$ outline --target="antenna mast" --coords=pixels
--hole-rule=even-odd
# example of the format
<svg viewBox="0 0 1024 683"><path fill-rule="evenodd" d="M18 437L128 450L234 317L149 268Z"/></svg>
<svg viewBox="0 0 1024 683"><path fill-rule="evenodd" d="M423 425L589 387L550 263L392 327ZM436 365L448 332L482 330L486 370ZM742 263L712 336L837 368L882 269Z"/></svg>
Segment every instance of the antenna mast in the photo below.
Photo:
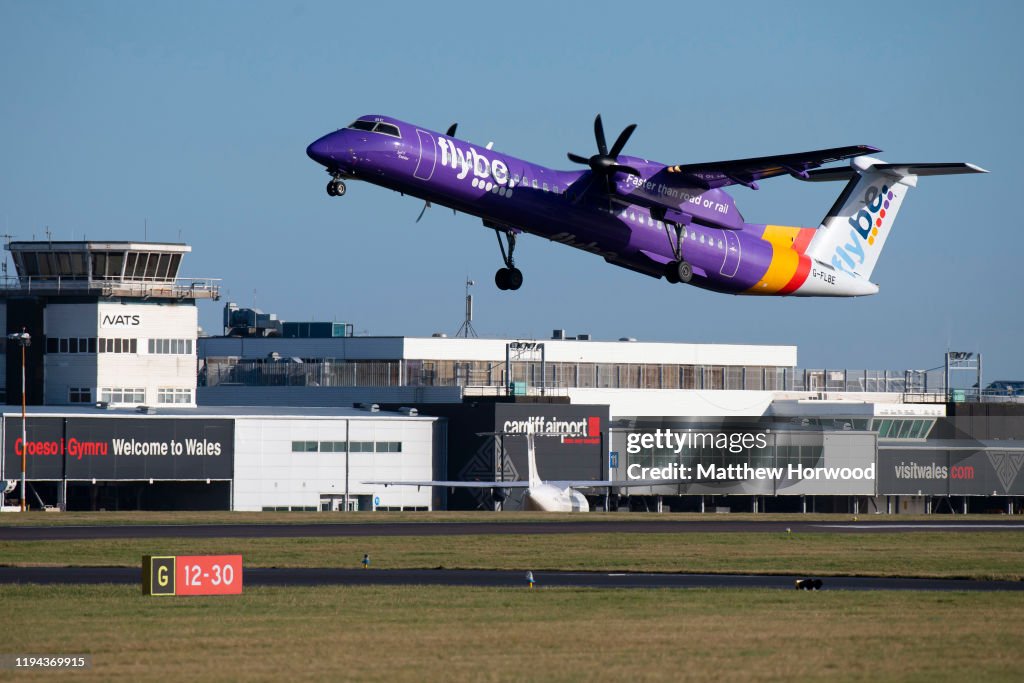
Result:
<svg viewBox="0 0 1024 683"><path fill-rule="evenodd" d="M465 316L463 321L455 336L457 337L461 336L465 338L477 338L478 335L474 328L472 323L473 317L473 299L469 288L476 283L467 276L465 283Z"/></svg>

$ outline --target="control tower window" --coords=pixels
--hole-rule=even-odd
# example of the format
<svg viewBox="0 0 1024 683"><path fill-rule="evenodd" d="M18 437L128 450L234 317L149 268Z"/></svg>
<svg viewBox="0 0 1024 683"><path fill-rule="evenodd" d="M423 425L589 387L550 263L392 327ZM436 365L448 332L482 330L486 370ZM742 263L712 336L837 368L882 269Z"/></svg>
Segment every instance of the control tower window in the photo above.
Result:
<svg viewBox="0 0 1024 683"><path fill-rule="evenodd" d="M95 279L121 279L124 262L124 253L119 251L117 252L107 252L99 251L92 253L92 277Z"/></svg>

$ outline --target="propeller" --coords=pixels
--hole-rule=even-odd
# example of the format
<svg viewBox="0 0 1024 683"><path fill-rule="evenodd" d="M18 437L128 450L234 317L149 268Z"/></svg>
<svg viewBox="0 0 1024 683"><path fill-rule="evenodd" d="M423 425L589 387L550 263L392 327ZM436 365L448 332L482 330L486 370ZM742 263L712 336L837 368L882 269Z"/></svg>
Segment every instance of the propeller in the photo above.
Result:
<svg viewBox="0 0 1024 683"><path fill-rule="evenodd" d="M608 149L601 117L599 113L594 120L594 130L598 153L587 158L570 152L567 156L572 162L588 165L596 176L604 178L607 190L610 191L615 173L624 173L640 177L640 172L635 168L618 162L618 157L630 137L636 128L636 124L630 124L621 132L610 149Z"/></svg>

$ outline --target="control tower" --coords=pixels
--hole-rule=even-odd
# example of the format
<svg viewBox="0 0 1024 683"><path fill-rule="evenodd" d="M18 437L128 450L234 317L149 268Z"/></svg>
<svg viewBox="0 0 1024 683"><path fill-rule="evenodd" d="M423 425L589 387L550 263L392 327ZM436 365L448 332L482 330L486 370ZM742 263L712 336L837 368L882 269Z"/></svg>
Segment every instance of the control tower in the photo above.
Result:
<svg viewBox="0 0 1024 683"><path fill-rule="evenodd" d="M77 241L14 241L6 245L16 268L17 278L5 277L0 293L0 319L5 320L5 363L0 363L0 386L6 387L6 404L21 403L21 355L12 343L6 341L6 334L27 331L32 343L26 350L26 401L35 405L66 405L104 403L114 406L195 406L196 375L197 299L219 299L219 286L215 280L179 278L179 271L184 255L192 251L189 245L168 243Z"/></svg>

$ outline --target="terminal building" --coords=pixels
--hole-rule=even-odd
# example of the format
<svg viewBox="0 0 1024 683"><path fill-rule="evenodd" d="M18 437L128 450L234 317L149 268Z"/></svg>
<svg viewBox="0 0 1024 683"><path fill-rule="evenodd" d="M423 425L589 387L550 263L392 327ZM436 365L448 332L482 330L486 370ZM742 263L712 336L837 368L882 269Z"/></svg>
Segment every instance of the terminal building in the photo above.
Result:
<svg viewBox="0 0 1024 683"><path fill-rule="evenodd" d="M76 509L394 510L515 508L520 502L514 489L441 489L390 487L363 482L402 480L510 480L526 478L525 426L546 433L536 439L539 476L549 480L622 480L645 468L753 466L772 473L771 477L697 477L656 486L586 491L593 508L657 510L904 512L1013 510L1024 493L1024 410L1017 397L966 396L949 389L956 364L977 370L976 386L981 387L980 360L969 354L947 354L947 372L799 369L797 347L599 340L558 330L544 340L353 336L349 323L281 321L271 314L226 304L222 336L200 336L196 302L220 298L217 281L180 278L179 269L189 246L172 243L11 242L17 277L0 294L7 332L32 339L25 351L26 402L30 405L22 441L20 349L16 338L6 341L6 409L2 421L7 505L19 498L22 454L26 464L26 499L32 507ZM637 435L655 434L754 433L763 437L736 452L705 443L641 444ZM799 474L809 468L871 472L871 478L812 478Z"/></svg>

